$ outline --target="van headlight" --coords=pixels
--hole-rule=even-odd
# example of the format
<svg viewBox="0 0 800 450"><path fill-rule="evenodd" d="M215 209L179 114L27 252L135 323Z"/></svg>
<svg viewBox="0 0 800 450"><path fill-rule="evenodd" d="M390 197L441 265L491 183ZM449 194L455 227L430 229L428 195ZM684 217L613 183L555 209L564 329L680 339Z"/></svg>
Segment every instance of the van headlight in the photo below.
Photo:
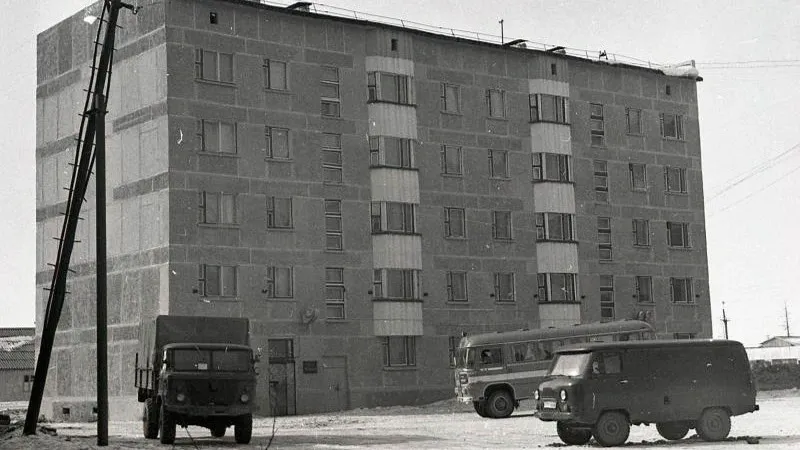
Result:
<svg viewBox="0 0 800 450"><path fill-rule="evenodd" d="M176 395L176 399L179 403L183 403L186 399L186 398L185 394L181 392Z"/></svg>
<svg viewBox="0 0 800 450"><path fill-rule="evenodd" d="M534 400L538 401L540 398L540 393L538 389L536 389L533 394Z"/></svg>
<svg viewBox="0 0 800 450"><path fill-rule="evenodd" d="M561 401L566 401L567 399L567 391L564 389L562 389L559 394Z"/></svg>
<svg viewBox="0 0 800 450"><path fill-rule="evenodd" d="M240 401L243 403L248 403L250 398L249 399L249 395L247 393L243 393L240 397Z"/></svg>

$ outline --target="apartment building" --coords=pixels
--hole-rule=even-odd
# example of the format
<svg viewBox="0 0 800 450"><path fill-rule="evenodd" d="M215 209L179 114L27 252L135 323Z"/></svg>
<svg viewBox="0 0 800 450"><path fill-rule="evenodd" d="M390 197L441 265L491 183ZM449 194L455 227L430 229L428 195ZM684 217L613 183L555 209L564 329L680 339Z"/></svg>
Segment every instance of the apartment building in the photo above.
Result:
<svg viewBox="0 0 800 450"><path fill-rule="evenodd" d="M698 76L668 76L660 70L569 54L558 48L541 50L437 34L370 21L309 12L305 5L285 8L234 0L173 0L147 5L136 15L121 13L108 110L109 389L112 418L136 418L139 410L132 379L139 321L160 314L240 316L250 318L253 346L263 349L258 400L264 414L287 415L370 406L423 403L452 397L451 354L462 334L628 318L648 319L663 337L711 337L711 328L696 86ZM38 40L37 137L37 286L49 287L63 207L88 78L94 27L81 20L95 5L41 33ZM55 417L91 417L94 397L94 341L94 193L89 192L78 234L67 300L57 334L43 413ZM37 290L37 324L41 324L47 291Z"/></svg>

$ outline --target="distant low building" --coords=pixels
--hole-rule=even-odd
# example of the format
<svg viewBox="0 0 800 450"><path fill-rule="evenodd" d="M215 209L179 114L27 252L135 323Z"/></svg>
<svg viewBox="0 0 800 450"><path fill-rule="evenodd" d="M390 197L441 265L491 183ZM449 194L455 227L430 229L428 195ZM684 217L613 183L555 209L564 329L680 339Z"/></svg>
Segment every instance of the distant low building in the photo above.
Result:
<svg viewBox="0 0 800 450"><path fill-rule="evenodd" d="M758 347L746 348L748 356L752 365L756 366L761 365L784 364L800 364L800 337L796 336L776 336L762 342Z"/></svg>
<svg viewBox="0 0 800 450"><path fill-rule="evenodd" d="M0 328L0 402L11 401L20 401L28 399L30 390L32 386L35 366L34 353L34 338L35 328Z"/></svg>

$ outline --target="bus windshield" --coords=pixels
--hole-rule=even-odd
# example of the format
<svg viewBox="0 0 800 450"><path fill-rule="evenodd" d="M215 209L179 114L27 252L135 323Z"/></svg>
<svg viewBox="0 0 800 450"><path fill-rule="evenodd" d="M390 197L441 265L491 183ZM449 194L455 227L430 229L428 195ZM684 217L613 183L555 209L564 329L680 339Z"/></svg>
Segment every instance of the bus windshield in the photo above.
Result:
<svg viewBox="0 0 800 450"><path fill-rule="evenodd" d="M475 349L471 348L458 348L456 351L456 359L455 364L456 368L474 368Z"/></svg>
<svg viewBox="0 0 800 450"><path fill-rule="evenodd" d="M550 376L558 376L575 377L581 375L585 370L591 355L590 353L569 353L557 355L555 360L549 373Z"/></svg>

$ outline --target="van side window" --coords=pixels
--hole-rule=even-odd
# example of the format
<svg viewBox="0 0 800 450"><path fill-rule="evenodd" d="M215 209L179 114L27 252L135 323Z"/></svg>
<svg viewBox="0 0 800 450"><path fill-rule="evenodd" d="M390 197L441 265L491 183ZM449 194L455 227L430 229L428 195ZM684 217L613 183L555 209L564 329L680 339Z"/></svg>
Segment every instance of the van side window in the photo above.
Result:
<svg viewBox="0 0 800 450"><path fill-rule="evenodd" d="M620 353L612 352L596 352L592 364L592 374L598 375L609 374L619 374L622 370L622 362Z"/></svg>
<svg viewBox="0 0 800 450"><path fill-rule="evenodd" d="M481 365L486 366L502 366L503 363L501 349L499 348L485 348L480 350L480 357Z"/></svg>

